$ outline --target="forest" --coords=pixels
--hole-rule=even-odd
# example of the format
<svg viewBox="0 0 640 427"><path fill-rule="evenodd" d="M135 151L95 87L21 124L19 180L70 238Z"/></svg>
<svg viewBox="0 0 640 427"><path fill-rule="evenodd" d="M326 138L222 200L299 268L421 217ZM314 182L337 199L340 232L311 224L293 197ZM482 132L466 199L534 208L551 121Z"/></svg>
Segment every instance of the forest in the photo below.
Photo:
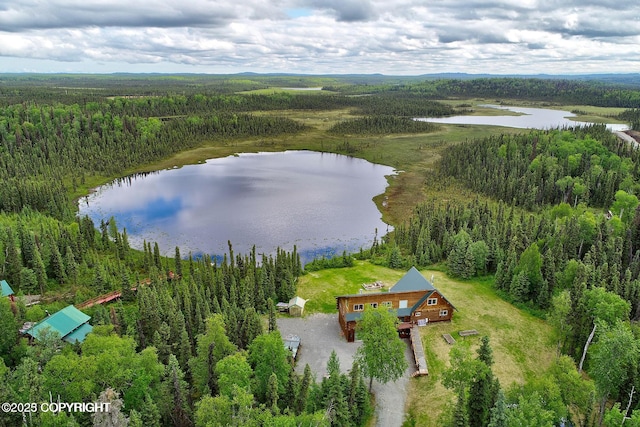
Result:
<svg viewBox="0 0 640 427"><path fill-rule="evenodd" d="M264 76L73 76L1 75L0 80L0 275L17 293L42 295L40 306L0 299L0 400L4 402L46 402L50 393L67 402L116 401L115 419L130 426L315 425L363 426L370 422L374 409L361 366L341 367L334 357L327 367L328 377L314 380L308 366L302 375L295 372L275 322L275 303L295 296L298 278L313 270L350 267L357 258L398 269L433 266L465 281L488 276L499 296L555 326L559 364L538 381L514 388L496 381L489 339L483 339L475 357L469 348L455 347L451 354L453 368L444 372L442 382L455 396L439 423L460 426L557 425L563 418L581 426L605 425L640 426L640 327L640 210L640 156L636 148L622 142L601 125L568 129L536 130L447 139L443 126L411 120L416 117L439 117L470 112L466 98L523 99L535 102L623 108L614 118L639 129L640 87L597 81L504 78L454 79ZM131 248L126 231L113 218L97 223L77 216L77 199L98 184L125 177L176 154L203 147L238 150L267 146L284 150L295 136L303 147L366 157L374 150L387 150L394 167L405 168L421 183L421 194L412 194L411 214L394 224L394 232L356 253L302 265L296 249L269 254L235 254L232 243L223 259L193 255L145 241L142 248ZM65 346L55 334L30 343L17 332L24 322L40 321L47 314L113 290L122 290L120 301L87 309L94 330L83 343ZM0 413L0 425L57 426L103 425L86 414ZM380 145L378 138L392 135L415 138L419 148L400 158L402 146ZM319 128L297 118L299 112L310 116L339 111L340 117ZM322 86L324 90L304 93L266 89L278 86ZM462 188L474 195L463 200L446 196ZM425 167L418 156L438 159Z"/></svg>

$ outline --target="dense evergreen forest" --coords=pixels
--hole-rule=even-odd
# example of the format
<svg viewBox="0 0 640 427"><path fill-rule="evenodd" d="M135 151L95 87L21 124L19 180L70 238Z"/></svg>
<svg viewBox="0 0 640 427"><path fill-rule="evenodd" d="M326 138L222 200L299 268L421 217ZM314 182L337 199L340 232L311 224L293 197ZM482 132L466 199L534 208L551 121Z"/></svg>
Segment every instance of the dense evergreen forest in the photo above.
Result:
<svg viewBox="0 0 640 427"><path fill-rule="evenodd" d="M222 261L181 253L177 246L173 258L163 257L157 244L145 241L143 250L130 248L126 229L120 229L113 218L95 225L89 218L77 218L73 198L87 182L122 177L139 167L204 144L223 145L244 139L302 135L310 129L282 112L347 111L358 118L340 121L328 129L326 138L344 138L334 150L350 152L350 135L430 134L438 125L411 120L415 117L450 115L465 112L436 100L471 97L510 98L628 108L619 118L639 127L640 89L594 82L546 79L394 80L358 77L243 76L234 78L199 76L4 76L0 76L0 279L6 279L19 294L40 294L49 311L113 290L122 290L120 302L88 309L95 331L81 344L63 346L57 336L48 336L30 346L17 332L23 322L44 319L44 308L0 300L0 401L9 402L41 402L56 394L65 402L106 400L120 403L114 418L131 426L199 426L248 425L265 426L366 425L373 410L361 369L355 364L346 375L333 356L324 379L314 380L308 367L301 376L295 373L275 323L274 303L294 296L298 277L305 273L296 250L269 255L235 254L232 245ZM571 418L578 425L616 425L629 400L628 425L640 425L638 401L640 346L640 218L637 195L640 190L639 151L619 141L601 125L583 128L531 131L451 144L444 149L436 173L424 177L425 185L448 189L453 183L469 187L479 198L463 203L416 199L416 211L391 236L354 256L395 267L443 265L451 275L465 279L489 275L495 278L495 290L509 301L552 322L558 328L558 352L566 355L551 375L554 387L542 382L503 390L493 376L490 343L484 340L476 358L461 348L451 353L461 369L448 371L442 383L456 392L457 402L443 425L506 426L507 420L530 419L527 411L540 414L540 427ZM90 425L96 421L86 414L0 414L0 425ZM318 93L252 92L276 86L324 86ZM332 260L317 260L308 269L350 266L353 258L345 254ZM576 367L595 324L597 328L583 368L589 378L579 377ZM584 394L561 388L570 383Z"/></svg>
<svg viewBox="0 0 640 427"><path fill-rule="evenodd" d="M638 398L632 393L640 384L637 367L640 360L640 331L636 323L640 320L640 215L638 199L638 150L618 140L601 125L574 129L539 131L469 141L447 148L442 158L438 180L455 179L498 202L472 201L465 205L432 203L420 204L411 220L395 229L395 240L409 255L408 262L426 266L436 262L445 262L451 275L463 278L495 273L495 287L507 300L543 314L558 328L558 351L571 356L581 370L585 355L589 355L584 366L596 385L590 402L571 411L581 425L601 424L605 415L609 420L620 420L620 405L608 410L609 402L630 403L631 410L638 407ZM498 394L494 393L483 405L485 409L497 404ZM596 340L585 354L585 344L597 328ZM554 417L565 417L570 406L563 397L567 406ZM551 406L537 402L538 410L552 410ZM598 402L597 415L593 416L593 405ZM637 422L640 412L636 410L633 422ZM526 425L551 425L543 422ZM604 425L615 425L613 421L607 421Z"/></svg>

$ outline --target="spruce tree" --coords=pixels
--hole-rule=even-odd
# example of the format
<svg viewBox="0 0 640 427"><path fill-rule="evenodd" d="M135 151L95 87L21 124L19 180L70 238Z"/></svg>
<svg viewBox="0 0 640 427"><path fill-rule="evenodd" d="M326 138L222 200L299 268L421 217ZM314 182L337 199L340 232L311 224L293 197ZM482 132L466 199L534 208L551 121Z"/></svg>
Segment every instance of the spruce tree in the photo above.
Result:
<svg viewBox="0 0 640 427"><path fill-rule="evenodd" d="M182 276L182 259L180 254L180 250L178 246L176 246L175 249L174 265L176 278L181 278Z"/></svg>
<svg viewBox="0 0 640 427"><path fill-rule="evenodd" d="M458 397L454 411L453 418L453 427L469 427L469 417L467 413L467 409L465 392L464 388L460 388L458 395Z"/></svg>
<svg viewBox="0 0 640 427"><path fill-rule="evenodd" d="M158 243L156 242L154 243L153 252L153 260L155 265L159 271L163 271L161 256Z"/></svg>
<svg viewBox="0 0 640 427"><path fill-rule="evenodd" d="M33 255L33 266L32 268L36 275L38 287L41 295L43 295L46 287L47 279L46 269L38 248L35 245Z"/></svg>
<svg viewBox="0 0 640 427"><path fill-rule="evenodd" d="M289 409L290 412L295 413L295 407L299 390L300 384L300 379L293 369L291 369L287 383L285 387L285 392L283 396L281 396L280 403L280 407L284 410Z"/></svg>
<svg viewBox="0 0 640 427"><path fill-rule="evenodd" d="M267 385L266 396L266 405L272 412L275 415L279 413L278 404L279 395L278 392L278 379L276 374L272 373L269 378Z"/></svg>
<svg viewBox="0 0 640 427"><path fill-rule="evenodd" d="M5 266L6 277L11 286L15 287L16 292L20 287L20 272L23 266L22 259L12 228L8 227L6 232L5 243L6 258L5 259Z"/></svg>
<svg viewBox="0 0 640 427"><path fill-rule="evenodd" d="M275 306L272 299L270 297L267 301L268 313L268 332L272 332L276 330L278 330L276 319L276 313Z"/></svg>
<svg viewBox="0 0 640 427"><path fill-rule="evenodd" d="M298 415L305 412L307 405L307 401L309 397L310 390L312 383L312 377L311 370L310 366L306 363L303 375L298 392L295 403L295 413Z"/></svg>
<svg viewBox="0 0 640 427"><path fill-rule="evenodd" d="M50 259L50 272L52 277L59 283L64 283L66 280L66 275L64 263L62 257L58 248L56 244L53 244L52 247Z"/></svg>
<svg viewBox="0 0 640 427"><path fill-rule="evenodd" d="M509 427L507 421L507 417L506 412L507 410L504 393L501 389L498 392L496 402L494 406L491 410L490 423L489 421L488 427Z"/></svg>
<svg viewBox="0 0 640 427"><path fill-rule="evenodd" d="M187 383L184 379L184 374L175 356L171 353L166 369L165 378L162 385L162 394L161 398L165 419L169 421L171 425L178 427L187 427L191 426L190 413L188 401L189 396Z"/></svg>

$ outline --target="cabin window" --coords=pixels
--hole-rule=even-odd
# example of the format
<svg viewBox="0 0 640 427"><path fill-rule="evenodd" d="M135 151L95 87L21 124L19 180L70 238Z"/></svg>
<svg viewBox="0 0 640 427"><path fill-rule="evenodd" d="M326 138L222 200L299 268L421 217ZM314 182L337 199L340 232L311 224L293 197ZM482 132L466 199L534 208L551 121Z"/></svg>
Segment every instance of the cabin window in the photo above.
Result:
<svg viewBox="0 0 640 427"><path fill-rule="evenodd" d="M375 309L378 308L378 303L376 302L372 303L370 303L371 308Z"/></svg>
<svg viewBox="0 0 640 427"><path fill-rule="evenodd" d="M429 298L427 301L427 305L437 305L438 301L437 298Z"/></svg>
<svg viewBox="0 0 640 427"><path fill-rule="evenodd" d="M415 317L421 317L421 311L416 311L414 314Z"/></svg>
<svg viewBox="0 0 640 427"><path fill-rule="evenodd" d="M399 308L407 308L408 304L408 300L400 300L399 303Z"/></svg>
<svg viewBox="0 0 640 427"><path fill-rule="evenodd" d="M354 304L354 311L363 311L364 309L364 304Z"/></svg>
<svg viewBox="0 0 640 427"><path fill-rule="evenodd" d="M391 301L384 301L386 302L382 302L382 306L390 308L394 307L393 306Z"/></svg>
<svg viewBox="0 0 640 427"><path fill-rule="evenodd" d="M440 310L440 317L444 317L448 315L448 310L444 309L442 310Z"/></svg>

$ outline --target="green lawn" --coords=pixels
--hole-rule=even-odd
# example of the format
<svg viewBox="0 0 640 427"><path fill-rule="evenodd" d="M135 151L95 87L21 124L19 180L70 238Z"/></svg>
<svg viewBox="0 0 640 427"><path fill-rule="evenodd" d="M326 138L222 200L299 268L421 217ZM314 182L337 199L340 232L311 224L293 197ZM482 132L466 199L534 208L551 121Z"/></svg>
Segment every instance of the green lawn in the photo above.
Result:
<svg viewBox="0 0 640 427"><path fill-rule="evenodd" d="M297 294L308 301L305 307L305 313L336 313L336 295L357 294L362 288L362 283L372 283L376 281L381 281L386 285L386 289L395 284L405 273L404 271L397 271L385 267L377 266L365 261L355 261L354 267L322 270L308 273L298 279Z"/></svg>
<svg viewBox="0 0 640 427"><path fill-rule="evenodd" d="M421 329L430 375L425 377L412 379L409 387L407 410L415 418L417 426L437 426L438 417L447 405L456 400L453 393L442 386L440 380L442 372L449 364L449 352L451 348L441 336L448 332L457 340L469 340L474 348L478 347L481 336L488 335L494 354L495 363L493 370L503 387L507 388L514 383L521 383L545 371L555 357L552 328L545 322L523 311L503 300L493 291L491 277L478 280L460 281L449 278L444 272L433 270L423 270L422 274L429 279L434 275L434 284L457 309L451 322L433 323ZM357 293L362 284L379 280L392 287L406 272L374 265L368 262L359 261L351 268L325 270L309 273L299 279L298 292L301 297L308 298L307 313L317 312L336 313L335 295ZM459 330L476 329L480 335L463 338L458 335Z"/></svg>

